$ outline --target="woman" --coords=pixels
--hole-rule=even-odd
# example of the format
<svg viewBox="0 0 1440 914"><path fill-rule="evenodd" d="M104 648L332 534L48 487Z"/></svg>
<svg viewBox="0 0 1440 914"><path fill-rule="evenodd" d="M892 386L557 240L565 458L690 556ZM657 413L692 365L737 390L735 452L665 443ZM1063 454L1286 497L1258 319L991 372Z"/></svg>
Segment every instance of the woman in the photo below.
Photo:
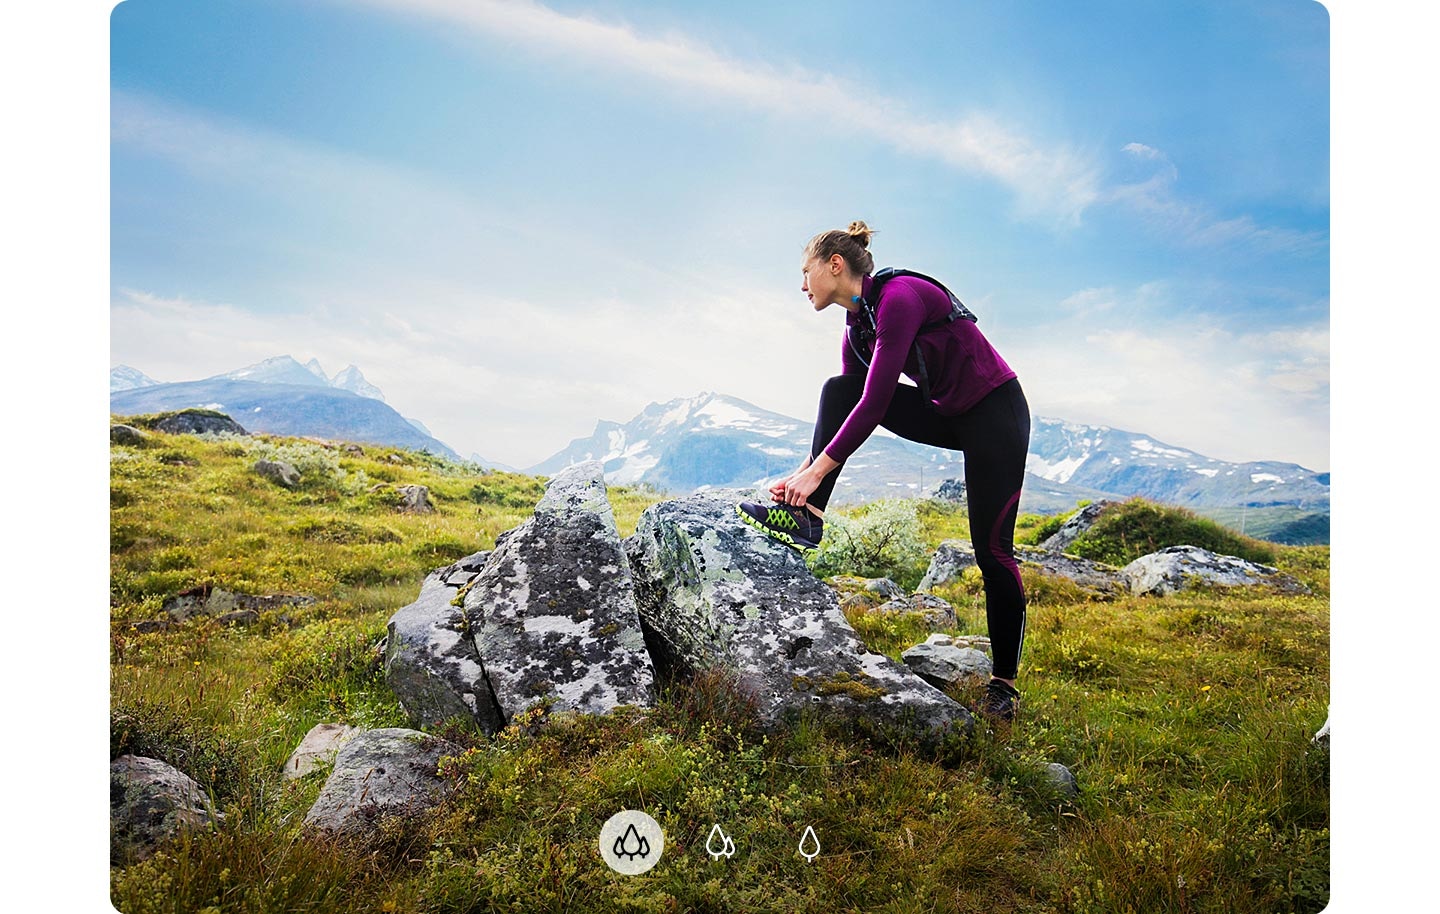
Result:
<svg viewBox="0 0 1440 914"><path fill-rule="evenodd" d="M817 234L804 249L802 288L818 312L837 304L847 311L841 375L829 379L822 389L810 456L797 470L771 487L773 507L744 502L736 508L742 519L803 552L817 547L823 533L823 514L845 461L879 425L906 439L963 452L966 499L976 557L983 576L988 626L994 659L993 676L978 710L992 719L1013 720L1020 695L1015 686L1025 628L1026 604L1013 537L1028 448L1030 422L1028 406L1016 375L981 334L973 317L942 285L917 275L876 275L868 246L872 231L861 221L846 229ZM901 372L918 382L919 387L899 383Z"/></svg>

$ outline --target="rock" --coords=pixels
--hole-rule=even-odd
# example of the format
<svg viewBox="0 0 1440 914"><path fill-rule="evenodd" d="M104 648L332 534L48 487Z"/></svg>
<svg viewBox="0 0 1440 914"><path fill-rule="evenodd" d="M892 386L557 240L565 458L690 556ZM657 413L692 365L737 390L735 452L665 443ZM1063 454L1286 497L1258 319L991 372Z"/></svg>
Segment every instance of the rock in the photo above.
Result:
<svg viewBox="0 0 1440 914"><path fill-rule="evenodd" d="M929 593L936 587L958 579L966 568L976 566L974 551L970 541L961 539L951 539L942 542L933 557L926 573L916 591L920 593Z"/></svg>
<svg viewBox="0 0 1440 914"><path fill-rule="evenodd" d="M177 834L181 829L206 827L220 818L211 805L208 796L198 783L176 768L158 760L127 754L112 761L110 767L111 837L111 865L122 865L142 860L151 855L159 844Z"/></svg>
<svg viewBox="0 0 1440 914"><path fill-rule="evenodd" d="M166 599L161 607L175 622L183 622L197 615L205 615L224 619L229 622L256 621L260 612L287 607L309 605L317 602L315 597L297 594L280 594L260 596L234 593L208 584L188 589ZM252 612L254 617L234 614Z"/></svg>
<svg viewBox="0 0 1440 914"><path fill-rule="evenodd" d="M436 774L441 757L460 753L459 747L445 740L414 730L399 727L364 731L353 736L340 747L331 773L305 818L306 827L337 832L362 832L370 829L384 815L411 815L430 809L444 797L449 785Z"/></svg>
<svg viewBox="0 0 1440 914"><path fill-rule="evenodd" d="M1040 544L1040 548L1055 553L1064 552L1077 539L1093 526L1105 508L1113 503L1102 499L1087 505L1068 518L1057 531Z"/></svg>
<svg viewBox="0 0 1440 914"><path fill-rule="evenodd" d="M955 503L963 503L966 499L966 489L963 479L953 478L943 481L936 489L934 497L939 500Z"/></svg>
<svg viewBox="0 0 1440 914"><path fill-rule="evenodd" d="M299 778L335 759L340 747L362 731L357 728L340 723L320 723L311 728L283 766L283 775L286 780Z"/></svg>
<svg viewBox="0 0 1440 914"><path fill-rule="evenodd" d="M1073 773L1065 765L1058 763L1050 763L1045 766L1044 773L1045 780L1067 799L1073 799L1079 795L1078 783Z"/></svg>
<svg viewBox="0 0 1440 914"><path fill-rule="evenodd" d="M418 485L405 485L396 487L402 497L402 502L398 509L403 513L433 513L435 509L429 497L429 487Z"/></svg>
<svg viewBox="0 0 1440 914"><path fill-rule="evenodd" d="M873 611L892 613L923 613L927 624L933 627L956 627L957 617L954 608L949 602L928 593L917 593L910 596L903 596L883 604Z"/></svg>
<svg viewBox="0 0 1440 914"><path fill-rule="evenodd" d="M847 575L840 575L830 579L830 584L843 592L853 592L862 593L888 600L904 597L905 593L897 584L888 578L864 578Z"/></svg>
<svg viewBox="0 0 1440 914"><path fill-rule="evenodd" d="M226 433L245 436L249 434L245 429L227 415L204 410L189 409L181 411L166 417L153 425L155 430L170 434L185 434Z"/></svg>
<svg viewBox="0 0 1440 914"><path fill-rule="evenodd" d="M925 680L940 689L958 682L967 677L980 677L987 681L991 675L993 667L990 658L982 651L972 648L940 643L930 640L905 650L901 656L906 665Z"/></svg>
<svg viewBox="0 0 1440 914"><path fill-rule="evenodd" d="M115 424L110 427L110 444L115 445L143 447L148 441L148 436L139 430L131 426L122 424Z"/></svg>
<svg viewBox="0 0 1440 914"><path fill-rule="evenodd" d="M987 636L971 635L952 635L940 633L932 633L924 644L941 645L952 645L959 648L972 648L986 653L990 653L990 640Z"/></svg>
<svg viewBox="0 0 1440 914"><path fill-rule="evenodd" d="M300 474L293 465L284 462L272 461L262 459L253 464L253 470L260 475L290 489L297 487L301 480Z"/></svg>
<svg viewBox="0 0 1440 914"><path fill-rule="evenodd" d="M385 678L412 722L418 726L431 726L456 716L474 719L488 734L500 731L507 720L495 702L470 631L470 623L457 601L461 587L447 585L436 571L425 577L417 600L394 613L388 622L384 656Z"/></svg>
<svg viewBox="0 0 1440 914"><path fill-rule="evenodd" d="M633 570L647 642L658 670L667 675L684 676L718 667L731 673L744 693L754 700L762 726L772 726L805 709L854 722L868 722L918 735L923 743L933 745L952 733L969 733L973 723L969 712L902 665L867 650L840 612L835 591L815 578L797 552L749 528L736 515L733 501L706 493L654 504L641 515L635 535L624 543Z"/></svg>
<svg viewBox="0 0 1440 914"><path fill-rule="evenodd" d="M553 710L603 714L621 705L654 706L654 669L646 650L631 574L606 495L601 463L593 461L570 467L552 479L532 518L498 538L494 552L468 557L427 577L417 602L397 612L390 621L385 663L388 680L411 718L419 724L433 723L458 713L470 714L488 733L502 729L513 716L542 701Z"/></svg>
<svg viewBox="0 0 1440 914"><path fill-rule="evenodd" d="M175 627L175 623L169 619L161 620L144 620L131 623L131 630L135 632L144 634L167 631Z"/></svg>
<svg viewBox="0 0 1440 914"><path fill-rule="evenodd" d="M347 443L342 447L342 452L348 456L364 456L364 451L362 447L353 443Z"/></svg>
<svg viewBox="0 0 1440 914"><path fill-rule="evenodd" d="M1068 579L1080 587L1098 595L1115 596L1128 592L1128 583L1121 569L1110 565L1037 547L1016 546L1016 554L1022 565L1042 574Z"/></svg>
<svg viewBox="0 0 1440 914"><path fill-rule="evenodd" d="M1280 573L1277 569L1232 556L1220 555L1198 547L1183 545L1168 547L1135 560L1121 570L1131 592L1138 595L1149 594L1164 596L1194 585L1225 587L1244 586L1270 586L1284 593L1305 594L1311 591L1294 577Z"/></svg>

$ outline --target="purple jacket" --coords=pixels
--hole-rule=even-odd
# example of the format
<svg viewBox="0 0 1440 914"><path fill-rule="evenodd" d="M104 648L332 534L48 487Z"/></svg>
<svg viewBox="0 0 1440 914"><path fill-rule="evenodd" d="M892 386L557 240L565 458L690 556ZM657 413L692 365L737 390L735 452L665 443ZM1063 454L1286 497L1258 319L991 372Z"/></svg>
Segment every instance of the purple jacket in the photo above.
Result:
<svg viewBox="0 0 1440 914"><path fill-rule="evenodd" d="M900 276L886 282L875 305L877 332L872 351L861 351L870 362L869 369L851 349L850 342L842 340L843 374L866 374L863 395L824 452L838 462L843 462L870 436L887 411L902 372L915 380L919 372L912 349L920 326L942 320L950 313L950 300L942 290L919 278ZM919 343L926 365L932 401L941 416L954 416L969 410L994 389L1017 376L985 338L974 322L958 320L919 336ZM846 332L864 321L858 314L847 313ZM862 294L868 298L873 278L866 274L862 279Z"/></svg>

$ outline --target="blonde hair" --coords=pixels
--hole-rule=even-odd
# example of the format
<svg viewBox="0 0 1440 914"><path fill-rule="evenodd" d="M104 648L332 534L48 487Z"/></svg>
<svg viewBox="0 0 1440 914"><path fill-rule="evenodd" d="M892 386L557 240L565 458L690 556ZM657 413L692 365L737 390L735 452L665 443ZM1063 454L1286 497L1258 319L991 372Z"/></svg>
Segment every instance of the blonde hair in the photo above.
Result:
<svg viewBox="0 0 1440 914"><path fill-rule="evenodd" d="M853 221L847 229L826 231L816 235L806 244L805 257L807 262L812 259L827 261L835 254L839 253L851 271L858 275L872 274L874 270L874 260L868 249L869 240L875 232L862 221Z"/></svg>

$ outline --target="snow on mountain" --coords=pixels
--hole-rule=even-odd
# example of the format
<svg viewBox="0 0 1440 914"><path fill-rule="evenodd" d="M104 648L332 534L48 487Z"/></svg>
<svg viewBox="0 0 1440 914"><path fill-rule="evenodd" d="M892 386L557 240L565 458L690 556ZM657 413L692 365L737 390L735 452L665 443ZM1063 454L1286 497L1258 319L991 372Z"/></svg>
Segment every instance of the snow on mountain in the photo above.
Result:
<svg viewBox="0 0 1440 914"><path fill-rule="evenodd" d="M1265 462L1231 464L1124 430L1037 417L1033 424L1022 510L1042 512L1069 509L1080 499L1141 497L1190 507L1290 505L1328 511L1329 477L1292 464ZM762 485L797 468L809 452L812 423L768 411L732 397L710 392L651 405L627 423L600 420L591 436L580 439L527 472L549 476L571 463L593 459L603 461L608 481L617 484L645 483L670 491L688 491L702 487L745 487ZM943 480L964 478L962 453L928 447L880 433L872 436L851 458L837 488L835 503L852 503L882 497L929 495Z"/></svg>
<svg viewBox="0 0 1440 914"><path fill-rule="evenodd" d="M381 390L366 380L358 367L351 364L331 378L328 383L333 387L350 391L356 394L385 402L385 398Z"/></svg>
<svg viewBox="0 0 1440 914"><path fill-rule="evenodd" d="M123 365L113 367L110 374L110 392L113 393L156 385L161 382L155 381L136 369Z"/></svg>
<svg viewBox="0 0 1440 914"><path fill-rule="evenodd" d="M301 364L289 355L285 355L266 359L255 364L204 379L213 381L224 380L237 380L264 383L275 383L305 386L331 386L315 361L310 362L313 368Z"/></svg>

